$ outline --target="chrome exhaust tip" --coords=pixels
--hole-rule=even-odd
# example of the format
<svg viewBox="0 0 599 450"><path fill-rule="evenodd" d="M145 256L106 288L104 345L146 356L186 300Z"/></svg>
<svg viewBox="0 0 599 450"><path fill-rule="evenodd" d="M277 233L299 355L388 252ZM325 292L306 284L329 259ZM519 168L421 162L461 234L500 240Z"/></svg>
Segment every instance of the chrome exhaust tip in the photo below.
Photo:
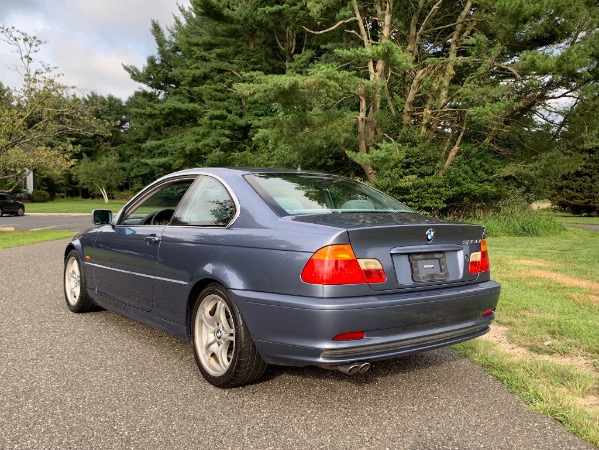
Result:
<svg viewBox="0 0 599 450"><path fill-rule="evenodd" d="M371 365L369 362L364 362L366 363L361 364L359 368L359 373L364 373L368 371L370 369Z"/></svg>
<svg viewBox="0 0 599 450"><path fill-rule="evenodd" d="M341 366L337 366L337 370L338 370L348 375L354 375L358 373L359 373L361 367L362 366L356 363L350 363Z"/></svg>

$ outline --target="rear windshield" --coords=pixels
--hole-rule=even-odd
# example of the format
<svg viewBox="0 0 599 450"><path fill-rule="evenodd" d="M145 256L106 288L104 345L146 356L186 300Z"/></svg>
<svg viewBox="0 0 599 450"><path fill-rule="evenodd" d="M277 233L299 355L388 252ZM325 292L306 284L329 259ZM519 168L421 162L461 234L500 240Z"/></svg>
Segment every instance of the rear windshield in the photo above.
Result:
<svg viewBox="0 0 599 450"><path fill-rule="evenodd" d="M415 212L400 202L366 185L350 179L330 175L291 173L277 173L275 174L254 174L245 177L268 204L280 213L289 214L363 212Z"/></svg>

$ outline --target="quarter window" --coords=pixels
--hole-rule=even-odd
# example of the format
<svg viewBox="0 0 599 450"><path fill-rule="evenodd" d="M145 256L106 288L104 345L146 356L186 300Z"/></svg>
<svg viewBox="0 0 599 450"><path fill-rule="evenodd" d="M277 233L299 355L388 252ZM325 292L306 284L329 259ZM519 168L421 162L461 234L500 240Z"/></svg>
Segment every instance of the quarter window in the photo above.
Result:
<svg viewBox="0 0 599 450"><path fill-rule="evenodd" d="M224 186L217 180L209 176L201 176L192 187L179 206L173 218L172 225L211 226L226 226L232 221L236 213L235 203Z"/></svg>

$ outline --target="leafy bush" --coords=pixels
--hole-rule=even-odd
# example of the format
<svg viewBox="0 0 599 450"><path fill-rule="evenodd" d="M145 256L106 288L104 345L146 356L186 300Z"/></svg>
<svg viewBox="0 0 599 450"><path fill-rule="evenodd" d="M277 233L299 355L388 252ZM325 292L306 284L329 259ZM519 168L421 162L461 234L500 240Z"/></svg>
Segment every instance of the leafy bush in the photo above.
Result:
<svg viewBox="0 0 599 450"><path fill-rule="evenodd" d="M42 203L47 202L50 200L50 195L47 191L41 190L36 190L31 194L31 198L32 202Z"/></svg>
<svg viewBox="0 0 599 450"><path fill-rule="evenodd" d="M370 163L377 171L376 187L400 200L415 209L433 215L450 216L458 218L475 216L478 210L488 210L494 207L497 201L509 190L501 179L493 176L497 169L497 165L490 152L466 145L450 167L444 168L439 162L440 148L432 143L423 142L420 137L403 143L382 144L368 156L356 155L357 161Z"/></svg>

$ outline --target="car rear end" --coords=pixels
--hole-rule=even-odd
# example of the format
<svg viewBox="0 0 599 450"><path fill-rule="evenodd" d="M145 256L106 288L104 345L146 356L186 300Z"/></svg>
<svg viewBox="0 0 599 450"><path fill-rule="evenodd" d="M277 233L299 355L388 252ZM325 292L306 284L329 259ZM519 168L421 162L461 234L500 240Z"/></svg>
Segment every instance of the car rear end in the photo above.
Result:
<svg viewBox="0 0 599 450"><path fill-rule="evenodd" d="M312 258L317 252L308 259L302 277L307 284L318 283L321 289L319 297L260 293L251 291L237 291L244 316L250 325L259 349L268 362L287 364L316 364L326 366L336 366L358 361L370 361L395 357L404 354L448 345L485 334L494 316L500 290L499 285L489 279L489 270L479 271L482 266L475 260L487 258L482 228L472 227L473 236L457 244L403 245L387 245L385 255L382 246L366 246L356 238L356 233L348 231L348 244L338 244L342 253L329 252L333 259L325 260L315 270ZM369 281L372 265L363 270L359 265L365 260L371 263L375 260L380 263L375 280ZM394 228L396 233L426 233L430 228L418 230L412 226L405 230L399 226ZM436 226L435 232L451 234L448 227ZM353 271L355 279L347 277ZM359 271L368 273L360 277ZM312 272L306 276L306 268Z"/></svg>
<svg viewBox="0 0 599 450"><path fill-rule="evenodd" d="M294 262L301 256L303 269L297 276L310 295L290 295L239 290L234 293L262 356L267 362L294 365L313 364L333 368L362 367L363 363L448 345L485 334L494 316L500 290L499 284L490 280L490 268L485 232L482 226L437 221L407 210L358 210L367 206L361 193L350 206L355 207L318 213L313 211L316 194L309 194L316 185L311 181L310 188L301 189L310 195L310 213L302 213L298 202L282 201L284 205L295 211L281 217L281 223L316 225L330 228L333 244L323 245L305 252L294 252ZM313 295L316 286L320 295Z"/></svg>

